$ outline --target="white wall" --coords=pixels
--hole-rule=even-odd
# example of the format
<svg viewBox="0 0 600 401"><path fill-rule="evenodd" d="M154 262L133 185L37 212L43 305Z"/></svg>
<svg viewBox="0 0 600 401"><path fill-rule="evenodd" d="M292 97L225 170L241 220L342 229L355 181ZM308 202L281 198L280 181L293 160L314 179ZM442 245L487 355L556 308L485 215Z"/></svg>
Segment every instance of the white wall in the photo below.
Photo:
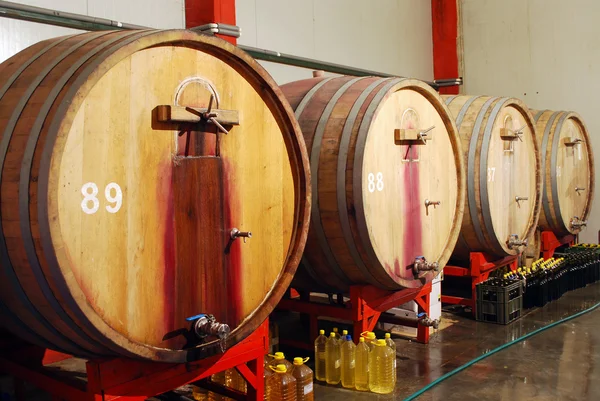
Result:
<svg viewBox="0 0 600 401"><path fill-rule="evenodd" d="M432 52L431 4L428 0L236 0L237 24L242 30L241 44L377 71L429 80L433 79ZM279 84L291 81L311 77L312 71L269 63L263 63Z"/></svg>
<svg viewBox="0 0 600 401"><path fill-rule="evenodd" d="M573 110L581 114L591 132L592 148L596 157L596 177L600 177L600 134L600 114L598 110L600 103L600 33L600 0L462 0L462 31L464 43L464 93L512 96L521 98L533 109ZM596 194L588 227L580 236L581 241L596 243L600 226L600 187L596 182Z"/></svg>
<svg viewBox="0 0 600 401"><path fill-rule="evenodd" d="M13 1L18 3L68 12L110 19L118 21L158 28L181 28L185 26L184 0L31 0ZM75 33L79 31L70 29L4 18L0 18L0 63L19 51L39 41L50 38Z"/></svg>

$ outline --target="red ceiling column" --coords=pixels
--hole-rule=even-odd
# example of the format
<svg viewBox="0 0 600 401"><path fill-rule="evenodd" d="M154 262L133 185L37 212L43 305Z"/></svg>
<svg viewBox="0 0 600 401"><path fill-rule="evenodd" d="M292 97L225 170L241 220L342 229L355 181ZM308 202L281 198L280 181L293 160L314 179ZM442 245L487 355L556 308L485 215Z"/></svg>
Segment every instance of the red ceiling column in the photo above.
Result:
<svg viewBox="0 0 600 401"><path fill-rule="evenodd" d="M458 38L458 0L432 0L432 5L431 9L432 17L433 57L434 79L451 79L460 77L459 66L459 58L457 42ZM459 94L459 85L449 87L440 88L440 93L445 94Z"/></svg>
<svg viewBox="0 0 600 401"><path fill-rule="evenodd" d="M235 0L185 0L185 8L186 28L191 28L209 23L220 23L236 25L235 6ZM216 35L234 44L236 44L236 38L220 35Z"/></svg>

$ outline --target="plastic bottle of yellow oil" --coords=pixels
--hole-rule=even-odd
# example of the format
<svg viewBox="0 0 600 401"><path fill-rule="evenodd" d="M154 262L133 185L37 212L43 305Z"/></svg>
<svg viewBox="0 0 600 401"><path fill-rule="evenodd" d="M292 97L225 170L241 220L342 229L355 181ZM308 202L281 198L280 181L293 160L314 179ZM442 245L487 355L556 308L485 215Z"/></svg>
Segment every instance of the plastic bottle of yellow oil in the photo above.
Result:
<svg viewBox="0 0 600 401"><path fill-rule="evenodd" d="M333 329L333 333L334 332L337 339L339 340L341 338L339 332L338 328L336 327L334 327Z"/></svg>
<svg viewBox="0 0 600 401"><path fill-rule="evenodd" d="M290 362L285 359L285 354L282 352L277 352L273 355L269 355L270 360L266 366L264 370L264 379L265 387L264 400L268 400L268 392L267 385L269 377L274 374L273 372L277 365L281 364L285 366L286 370L291 369L292 365Z"/></svg>
<svg viewBox="0 0 600 401"><path fill-rule="evenodd" d="M396 346L395 342L391 339L391 334L389 333L385 333L385 337L386 345L392 349L394 353L393 367L394 381L394 386L397 378L396 374L397 366L397 361Z"/></svg>
<svg viewBox="0 0 600 401"><path fill-rule="evenodd" d="M394 391L395 384L394 375L393 362L395 358L395 354L389 346L387 346L384 339L379 339L370 355L371 357L369 375L369 388L371 392L382 394L388 394Z"/></svg>
<svg viewBox="0 0 600 401"><path fill-rule="evenodd" d="M309 358L302 359L304 358L295 357L293 361L293 366L291 372L292 376L296 379L296 401L314 401L313 378L313 372L305 363Z"/></svg>
<svg viewBox="0 0 600 401"><path fill-rule="evenodd" d="M341 377L341 362L340 343L336 337L334 332L331 332L326 344L326 382L329 384L339 384Z"/></svg>
<svg viewBox="0 0 600 401"><path fill-rule="evenodd" d="M351 335L346 335L346 339L341 346L341 378L342 386L346 388L355 388L355 383L356 347L352 340Z"/></svg>
<svg viewBox="0 0 600 401"><path fill-rule="evenodd" d="M213 374L211 377L211 381L217 384L224 385L226 384L225 373L225 371L224 371ZM211 401L224 401L228 398L226 397L221 395L210 391L208 393L208 400Z"/></svg>
<svg viewBox="0 0 600 401"><path fill-rule="evenodd" d="M275 367L277 368L270 367L275 373L269 376L267 382L267 390L268 396L267 401L296 401L296 396L297 392L296 385L296 379L289 373L288 373L285 365L280 364Z"/></svg>
<svg viewBox="0 0 600 401"><path fill-rule="evenodd" d="M239 391L243 393L247 393L247 382L235 368L225 370L225 385L230 388Z"/></svg>
<svg viewBox="0 0 600 401"><path fill-rule="evenodd" d="M355 357L355 388L360 391L369 391L369 363L370 351L368 346L365 341L365 337L360 337L358 345L356 346Z"/></svg>
<svg viewBox="0 0 600 401"><path fill-rule="evenodd" d="M343 341L341 342L346 341L347 335L348 335L348 331L346 330L342 330L342 334L340 339Z"/></svg>
<svg viewBox="0 0 600 401"><path fill-rule="evenodd" d="M314 345L315 359L315 376L316 380L321 381L326 381L326 361L325 346L328 338L324 334L324 330L320 330L319 335L315 341Z"/></svg>
<svg viewBox="0 0 600 401"><path fill-rule="evenodd" d="M207 401L208 399L208 391L200 387L196 386L192 386L192 398L196 401Z"/></svg>

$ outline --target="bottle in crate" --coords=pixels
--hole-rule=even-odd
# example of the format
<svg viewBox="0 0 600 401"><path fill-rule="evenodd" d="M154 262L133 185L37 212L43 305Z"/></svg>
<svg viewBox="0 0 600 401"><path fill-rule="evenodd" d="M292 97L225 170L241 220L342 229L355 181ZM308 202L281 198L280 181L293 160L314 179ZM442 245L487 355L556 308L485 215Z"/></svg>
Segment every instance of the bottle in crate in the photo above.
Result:
<svg viewBox="0 0 600 401"><path fill-rule="evenodd" d="M355 357L355 388L360 391L369 391L369 368L370 350L368 346L365 341L365 337L360 337L358 345L356 346Z"/></svg>
<svg viewBox="0 0 600 401"><path fill-rule="evenodd" d="M296 357L293 361L293 366L291 370L291 374L296 380L296 401L314 401L313 375L313 371L304 363L310 358L302 358Z"/></svg>
<svg viewBox="0 0 600 401"><path fill-rule="evenodd" d="M314 347L315 357L315 376L316 380L321 381L326 381L326 346L327 338L324 334L324 330L320 330L319 335L315 341Z"/></svg>
<svg viewBox="0 0 600 401"><path fill-rule="evenodd" d="M352 340L351 336L347 335L345 340L341 346L341 378L342 386L346 388L355 388L355 377L356 355L356 347Z"/></svg>
<svg viewBox="0 0 600 401"><path fill-rule="evenodd" d="M341 361L340 342L336 337L334 332L331 332L326 344L326 382L329 384L338 384L341 379Z"/></svg>
<svg viewBox="0 0 600 401"><path fill-rule="evenodd" d="M381 339L376 342L374 349L371 353L371 358L369 372L369 388L371 392L382 394L388 394L394 391L395 384L393 362L395 359L395 355L391 348L387 346L385 340Z"/></svg>
<svg viewBox="0 0 600 401"><path fill-rule="evenodd" d="M270 368L275 372L268 377L266 390L265 393L268 394L267 401L296 401L297 392L296 383L296 379L289 373L287 371L286 365L282 364L278 364L274 369L271 365Z"/></svg>

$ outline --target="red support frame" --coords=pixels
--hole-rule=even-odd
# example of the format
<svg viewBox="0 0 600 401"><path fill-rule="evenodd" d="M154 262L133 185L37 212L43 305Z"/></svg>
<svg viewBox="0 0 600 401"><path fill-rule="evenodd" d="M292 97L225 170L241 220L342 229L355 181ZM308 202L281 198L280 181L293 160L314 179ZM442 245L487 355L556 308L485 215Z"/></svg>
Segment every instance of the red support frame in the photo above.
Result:
<svg viewBox="0 0 600 401"><path fill-rule="evenodd" d="M235 0L185 0L185 8L186 28L191 28L210 23L220 23L236 25ZM237 43L236 38L217 34L217 36L233 44Z"/></svg>
<svg viewBox="0 0 600 401"><path fill-rule="evenodd" d="M71 359L76 364L78 359L65 354L28 345L24 348L7 346L2 348L0 359L0 370L18 379L15 387L19 387L19 381L26 381L51 394L57 399L68 401L142 401L150 397L172 390L185 384L208 378L213 374L227 369L236 368L248 383L247 395L243 396L232 390L222 387L214 390L236 399L243 399L255 401L263 400L264 394L263 368L264 364L263 357L268 352L269 332L269 324L267 319L258 329L244 340L223 353L201 360L180 364L172 364L132 360L121 358L85 361L85 373L87 377L87 384L83 381L74 382L73 379L59 379L55 372L57 366L52 364ZM43 355L43 357L36 360L31 355Z"/></svg>
<svg viewBox="0 0 600 401"><path fill-rule="evenodd" d="M499 268L508 265L514 272L518 267L518 255L506 257L499 260L495 259L484 253L478 252L472 252L470 255L470 263L469 267L447 266L444 269L444 276L465 277L469 277L471 281L471 298L466 298L446 295L442 295L441 299L442 303L451 304L462 305L470 307L474 316L476 315L476 307L477 303L476 290L476 285L488 279L491 272Z"/></svg>
<svg viewBox="0 0 600 401"><path fill-rule="evenodd" d="M460 77L459 64L459 52L458 43L459 27L458 0L432 0L431 4L432 22L433 58L434 79L449 79ZM440 94L459 94L459 85L440 88Z"/></svg>
<svg viewBox="0 0 600 401"><path fill-rule="evenodd" d="M278 305L277 309L297 312L303 314L309 315L310 319L309 329L311 334L318 333L318 317L329 317L353 322L353 339L357 339L363 331L373 331L381 313L411 301L416 301L420 311L429 314L429 300L431 292L431 282L418 289L406 289L398 291L386 291L369 285L359 286L350 286L350 301L344 305L336 305L313 302L307 299L303 299L295 290L291 290L291 297L282 299ZM417 341L424 343L429 343L429 328L418 324L417 333ZM314 344L295 341L281 340L279 342L302 349L312 349Z"/></svg>
<svg viewBox="0 0 600 401"><path fill-rule="evenodd" d="M549 231L542 231L541 236L541 247L542 257L545 259L549 259L553 256L556 249L561 246L566 245L572 246L575 242L575 235L568 235L561 238L557 238L553 232Z"/></svg>

